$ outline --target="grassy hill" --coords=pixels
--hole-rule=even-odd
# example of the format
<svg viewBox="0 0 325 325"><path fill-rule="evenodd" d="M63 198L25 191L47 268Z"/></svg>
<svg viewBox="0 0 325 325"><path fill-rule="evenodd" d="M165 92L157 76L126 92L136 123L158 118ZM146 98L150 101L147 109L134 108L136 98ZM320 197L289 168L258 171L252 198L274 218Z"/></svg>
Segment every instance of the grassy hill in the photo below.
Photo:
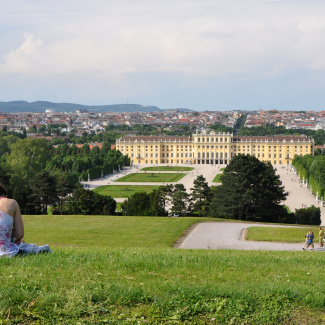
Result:
<svg viewBox="0 0 325 325"><path fill-rule="evenodd" d="M209 250L184 250L171 248L172 243L193 223L208 219L194 218L183 218L52 216L25 216L26 240L38 244L49 243L54 253L37 256L16 257L11 259L0 259L1 279L0 324L303 324L323 324L325 319L323 285L325 255L320 253L294 252Z"/></svg>

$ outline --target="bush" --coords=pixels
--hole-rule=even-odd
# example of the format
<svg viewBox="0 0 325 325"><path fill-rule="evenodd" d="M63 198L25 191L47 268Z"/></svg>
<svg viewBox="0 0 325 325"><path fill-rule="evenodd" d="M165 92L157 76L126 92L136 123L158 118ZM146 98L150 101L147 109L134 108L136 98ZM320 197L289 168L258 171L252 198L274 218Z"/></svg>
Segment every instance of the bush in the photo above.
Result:
<svg viewBox="0 0 325 325"><path fill-rule="evenodd" d="M321 215L320 208L316 208L313 204L312 206L308 208L296 209L295 213L297 222L298 224L311 225L320 225L321 221Z"/></svg>

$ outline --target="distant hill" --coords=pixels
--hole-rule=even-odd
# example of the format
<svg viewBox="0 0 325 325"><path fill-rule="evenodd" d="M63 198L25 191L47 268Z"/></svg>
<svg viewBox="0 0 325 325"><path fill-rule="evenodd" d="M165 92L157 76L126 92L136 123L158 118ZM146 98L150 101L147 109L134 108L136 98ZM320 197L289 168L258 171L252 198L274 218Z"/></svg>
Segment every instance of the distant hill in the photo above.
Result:
<svg viewBox="0 0 325 325"><path fill-rule="evenodd" d="M42 112L48 109L55 109L56 112L73 112L77 110L87 110L91 112L105 112L109 111L114 112L145 112L162 111L166 111L154 106L149 106L134 104L126 104L104 105L91 106L78 104L68 103L55 103L44 101L38 101L30 103L26 101L12 101L8 102L0 102L0 111L4 113L19 112ZM187 109L176 109L182 111L190 111Z"/></svg>

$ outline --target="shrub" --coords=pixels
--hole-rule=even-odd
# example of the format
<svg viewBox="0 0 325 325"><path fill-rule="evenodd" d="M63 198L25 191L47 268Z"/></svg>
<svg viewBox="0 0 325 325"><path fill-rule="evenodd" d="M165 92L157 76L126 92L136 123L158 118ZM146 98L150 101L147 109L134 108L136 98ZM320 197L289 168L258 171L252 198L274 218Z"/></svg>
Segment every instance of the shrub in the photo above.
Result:
<svg viewBox="0 0 325 325"><path fill-rule="evenodd" d="M321 219L320 214L321 216L320 208L316 208L313 204L312 206L308 208L296 209L295 216L296 214L296 219L298 224L313 225L320 225L321 221Z"/></svg>

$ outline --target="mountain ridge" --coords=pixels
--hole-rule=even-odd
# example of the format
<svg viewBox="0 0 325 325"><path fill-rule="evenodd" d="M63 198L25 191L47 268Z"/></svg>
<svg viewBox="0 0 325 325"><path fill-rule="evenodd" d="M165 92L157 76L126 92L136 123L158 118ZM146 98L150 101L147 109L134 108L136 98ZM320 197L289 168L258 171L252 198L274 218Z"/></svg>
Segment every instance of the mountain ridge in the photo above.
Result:
<svg viewBox="0 0 325 325"><path fill-rule="evenodd" d="M77 110L86 110L90 112L145 112L162 111L166 111L166 109L161 109L156 106L150 105L128 104L97 105L86 105L71 103L57 103L46 101L41 101L29 102L21 100L15 100L17 101L0 102L0 111L4 113L21 112L37 112L44 111L44 113L46 109L53 109L57 112L73 112ZM175 110L182 111L191 111L186 108L178 108Z"/></svg>

